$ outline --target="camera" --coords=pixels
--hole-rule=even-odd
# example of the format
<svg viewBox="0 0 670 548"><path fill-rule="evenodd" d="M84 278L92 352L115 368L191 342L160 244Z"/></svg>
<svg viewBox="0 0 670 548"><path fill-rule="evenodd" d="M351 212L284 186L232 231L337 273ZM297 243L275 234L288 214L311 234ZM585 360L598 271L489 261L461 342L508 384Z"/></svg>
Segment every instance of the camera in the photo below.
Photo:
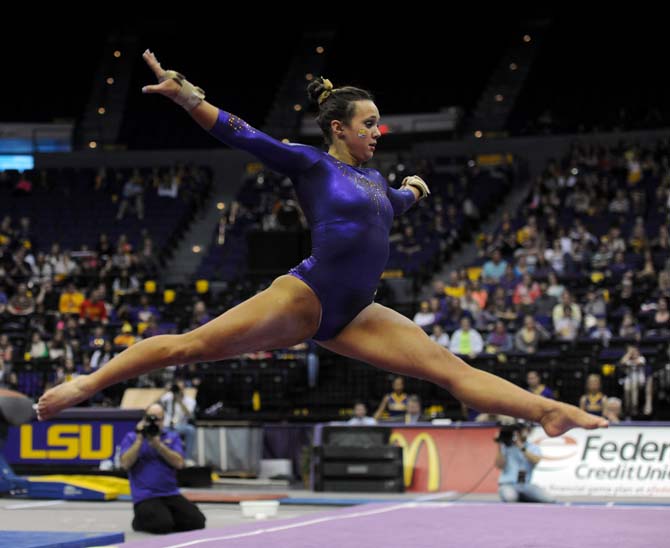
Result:
<svg viewBox="0 0 670 548"><path fill-rule="evenodd" d="M144 420L145 424L141 432L143 436L148 438L158 436L160 433L160 428L159 423L160 419L155 415L146 415Z"/></svg>
<svg viewBox="0 0 670 548"><path fill-rule="evenodd" d="M515 433L520 429L519 425L515 424L510 425L502 425L497 438L493 438L495 442L504 444L506 446L512 446L514 442Z"/></svg>

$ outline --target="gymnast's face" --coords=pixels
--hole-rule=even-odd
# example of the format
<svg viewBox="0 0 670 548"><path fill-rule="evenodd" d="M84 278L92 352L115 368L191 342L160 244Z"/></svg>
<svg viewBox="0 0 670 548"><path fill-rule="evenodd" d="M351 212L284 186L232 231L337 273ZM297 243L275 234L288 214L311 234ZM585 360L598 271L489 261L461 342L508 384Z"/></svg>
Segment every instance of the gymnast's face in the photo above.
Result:
<svg viewBox="0 0 670 548"><path fill-rule="evenodd" d="M379 129L380 115L378 110L374 102L369 100L361 100L355 102L355 110L351 120L348 124L339 124L334 128L334 137L341 140L346 146L353 158L359 162L364 163L368 161L373 157L376 145L381 133Z"/></svg>

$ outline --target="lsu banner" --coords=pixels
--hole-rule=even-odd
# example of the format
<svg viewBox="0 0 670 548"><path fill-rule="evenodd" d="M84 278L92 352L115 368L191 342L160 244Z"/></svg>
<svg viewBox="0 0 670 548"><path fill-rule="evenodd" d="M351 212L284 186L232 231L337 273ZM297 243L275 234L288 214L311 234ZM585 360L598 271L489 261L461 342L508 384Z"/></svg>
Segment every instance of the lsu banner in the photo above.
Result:
<svg viewBox="0 0 670 548"><path fill-rule="evenodd" d="M544 488L556 496L569 496L670 497L670 425L664 426L613 426L607 429L589 430L575 429L558 438L548 438L540 428L535 429L529 438L541 449L542 459L533 472L532 482Z"/></svg>
<svg viewBox="0 0 670 548"><path fill-rule="evenodd" d="M497 446L493 439L497 435L498 427L466 427L462 428L448 427L400 427L393 427L390 442L404 448L404 478L406 490L410 492L442 492L449 491L483 493L497 492L498 470L494 468Z"/></svg>
<svg viewBox="0 0 670 548"><path fill-rule="evenodd" d="M118 420L104 421L93 420L76 422L35 422L10 428L7 442L3 448L3 453L10 464L97 464L101 461L113 458L116 449L127 432L134 430L136 421Z"/></svg>

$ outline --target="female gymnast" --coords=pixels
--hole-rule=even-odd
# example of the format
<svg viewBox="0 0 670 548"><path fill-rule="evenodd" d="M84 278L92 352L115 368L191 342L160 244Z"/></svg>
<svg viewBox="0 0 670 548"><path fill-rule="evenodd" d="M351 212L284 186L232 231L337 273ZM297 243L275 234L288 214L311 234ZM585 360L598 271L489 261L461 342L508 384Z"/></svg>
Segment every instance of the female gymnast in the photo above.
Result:
<svg viewBox="0 0 670 548"><path fill-rule="evenodd" d="M227 145L250 152L271 169L290 177L312 232L312 255L287 273L276 278L268 288L198 328L184 334L154 336L129 347L97 371L56 387L43 394L37 405L38 419L44 420L113 384L169 365L222 360L248 352L289 347L310 338L333 352L403 375L430 380L448 390L469 407L484 412L509 415L540 423L551 437L577 426L588 428L607 427L607 421L566 404L536 396L500 378L470 366L431 339L422 329L400 313L374 302L375 291L388 258L391 221L429 193L426 182L415 176L405 178L400 189L391 188L380 172L362 166L373 157L380 134L380 114L369 92L353 87L334 88L329 80L318 78L309 83L308 95L319 108L318 121L328 147L328 152L306 145L280 142L204 100L204 92L174 71L165 71L149 49L142 55L160 83L143 87L143 93L164 95L183 107L200 126Z"/></svg>

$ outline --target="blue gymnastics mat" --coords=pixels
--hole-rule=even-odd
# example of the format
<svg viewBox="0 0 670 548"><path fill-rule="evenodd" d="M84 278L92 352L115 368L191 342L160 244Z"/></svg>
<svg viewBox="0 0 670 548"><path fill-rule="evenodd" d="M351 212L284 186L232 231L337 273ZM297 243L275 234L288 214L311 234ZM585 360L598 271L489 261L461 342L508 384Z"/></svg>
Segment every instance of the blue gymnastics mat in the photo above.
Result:
<svg viewBox="0 0 670 548"><path fill-rule="evenodd" d="M0 531L0 546L4 547L21 548L84 548L110 546L119 543L123 543L125 538L123 533L95 532L97 533L77 532L22 531Z"/></svg>

